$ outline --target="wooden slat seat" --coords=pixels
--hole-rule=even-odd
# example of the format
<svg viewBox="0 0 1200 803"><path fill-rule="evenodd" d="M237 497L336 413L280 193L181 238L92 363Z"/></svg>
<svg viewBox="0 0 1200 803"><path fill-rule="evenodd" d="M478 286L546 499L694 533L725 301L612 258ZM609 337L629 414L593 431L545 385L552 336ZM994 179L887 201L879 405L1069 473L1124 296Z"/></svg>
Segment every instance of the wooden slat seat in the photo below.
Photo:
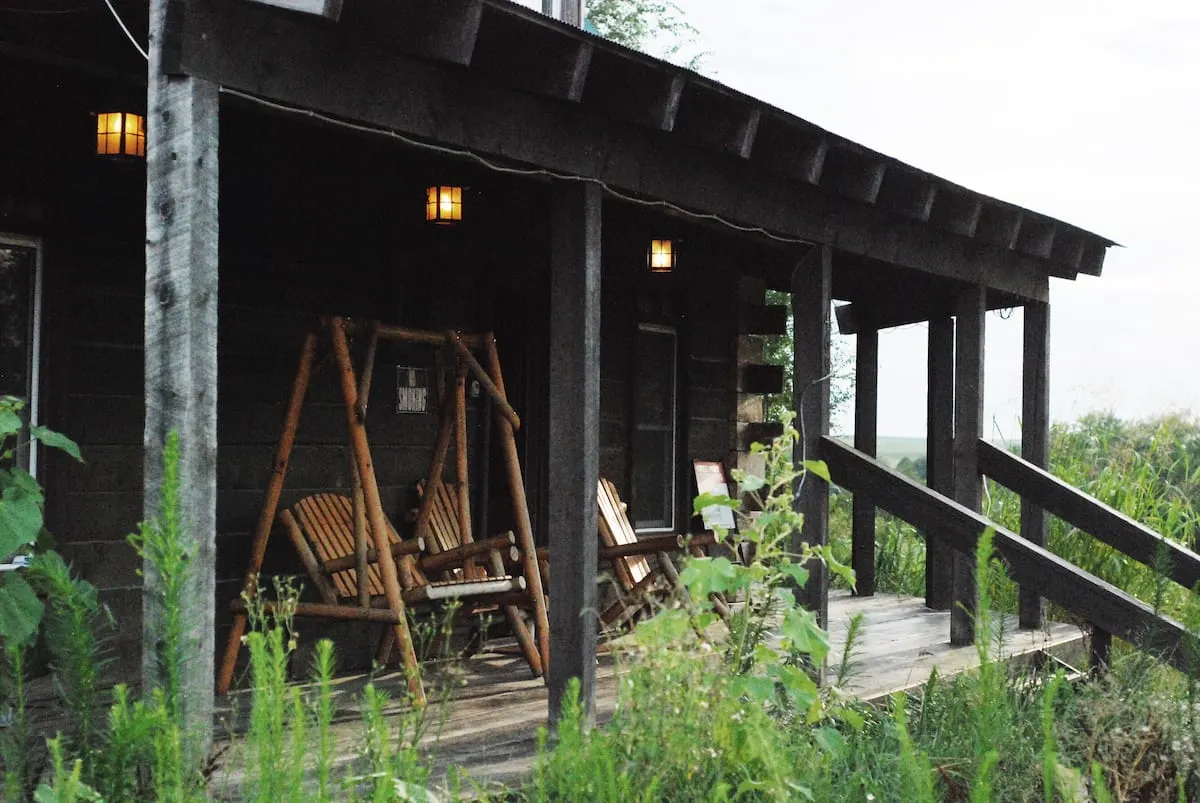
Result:
<svg viewBox="0 0 1200 803"><path fill-rule="evenodd" d="M291 509L296 522L311 544L316 556L325 564L355 555L352 500L348 496L331 493L320 493L300 499ZM349 568L330 572L330 578L341 598L353 598L357 596L357 568ZM382 596L385 592L378 564L370 563L367 571L369 596ZM389 543L399 544L401 540L394 527L388 522ZM368 543L374 543L372 530L367 522Z"/></svg>
<svg viewBox="0 0 1200 803"><path fill-rule="evenodd" d="M418 495L428 506L427 524L422 528L420 510L416 516L425 548L417 562L417 570L443 578L417 590L431 599L442 598L442 588L457 588L456 597L499 601L521 649L535 675L542 674L542 661L521 611L521 607L532 608L531 583L524 576L509 574L509 566L522 566L520 551L512 532L475 542L468 530L464 531L459 514L465 514L458 486L435 480L431 499L426 499L427 484L423 481L417 484Z"/></svg>

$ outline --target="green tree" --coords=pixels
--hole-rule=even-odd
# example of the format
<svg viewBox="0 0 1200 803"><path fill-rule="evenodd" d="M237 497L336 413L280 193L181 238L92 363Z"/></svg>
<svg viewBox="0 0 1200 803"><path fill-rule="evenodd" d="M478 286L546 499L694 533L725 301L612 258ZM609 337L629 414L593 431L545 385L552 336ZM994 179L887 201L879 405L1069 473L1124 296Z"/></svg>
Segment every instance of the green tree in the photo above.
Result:
<svg viewBox="0 0 1200 803"><path fill-rule="evenodd" d="M679 5L668 0L586 0L586 19L602 36L626 47L655 55L694 70L700 67L706 53L698 51L698 31L686 18Z"/></svg>
<svg viewBox="0 0 1200 803"><path fill-rule="evenodd" d="M794 338L792 316L787 315L787 331L785 335L765 337L764 359L769 364L783 367L784 387L782 393L767 396L766 420L771 421L782 421L784 413L793 409L793 352ZM854 355L841 339L833 338L831 345L830 410L830 419L835 419L849 409L853 402L854 390ZM784 292L767 290L767 304L790 306L790 296Z"/></svg>

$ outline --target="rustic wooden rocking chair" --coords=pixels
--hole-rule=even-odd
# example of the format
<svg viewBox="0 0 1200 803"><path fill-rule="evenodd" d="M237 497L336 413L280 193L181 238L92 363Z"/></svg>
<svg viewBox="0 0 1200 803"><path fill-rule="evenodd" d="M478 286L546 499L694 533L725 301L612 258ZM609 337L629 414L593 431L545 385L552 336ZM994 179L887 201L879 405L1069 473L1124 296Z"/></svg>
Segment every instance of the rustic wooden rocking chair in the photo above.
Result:
<svg viewBox="0 0 1200 803"><path fill-rule="evenodd" d="M688 550L700 555L703 547L715 543L715 538L710 532L687 537L673 534L639 537L630 522L626 504L622 502L615 486L610 480L600 477L598 484L598 528L601 541L600 561L611 561L616 600L601 612L600 621L604 628L618 627L641 614L653 600L660 597L658 590L664 589L687 605L692 604L687 591L682 587L671 554ZM730 613L725 599L713 595L714 610L725 619ZM656 556L657 570L650 565L647 555Z"/></svg>
<svg viewBox="0 0 1200 803"><path fill-rule="evenodd" d="M338 370L348 424L353 488L350 497L327 494L308 497L280 517L323 601L296 604L295 615L391 624L386 653L398 648L415 704L424 705L425 698L407 619L406 605L456 598L474 600L528 591L538 637L536 645L524 624L526 638L518 637L534 672L540 674L548 659L548 622L514 435L521 421L506 400L495 339L490 335L428 332L372 323L362 325L341 317L321 320L321 330L328 336ZM486 391L499 431L524 561L524 577L471 575L430 583L412 558L424 544L420 537L422 520L418 517L418 538L403 544L384 514L366 436L365 417L377 343L382 338L446 348L456 355L458 380L454 408L443 406L443 423L429 476L440 480L450 436L457 429L460 482L466 479L465 418L465 377L470 371ZM271 476L255 533L242 598L233 602L234 619L217 680L218 694L229 689L247 621L245 597L253 595L277 512L303 404L314 365L318 334L314 331L305 339ZM347 332L366 333L368 343L361 377L354 374ZM469 568L474 556L449 553L442 560L460 560ZM483 369L471 349L483 351L490 369ZM381 596L388 607L375 607ZM469 516L464 503L459 514Z"/></svg>

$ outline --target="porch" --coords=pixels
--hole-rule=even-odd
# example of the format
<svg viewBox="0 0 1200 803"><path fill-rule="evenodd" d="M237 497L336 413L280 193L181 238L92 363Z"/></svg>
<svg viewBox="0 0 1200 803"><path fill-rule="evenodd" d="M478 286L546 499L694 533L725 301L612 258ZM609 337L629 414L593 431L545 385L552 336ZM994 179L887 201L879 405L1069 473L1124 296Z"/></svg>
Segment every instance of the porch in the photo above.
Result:
<svg viewBox="0 0 1200 803"><path fill-rule="evenodd" d="M442 783L450 766L460 770L482 785L519 783L529 774L536 756L538 729L546 725L547 689L543 682L529 677L527 666L515 649L513 654L487 654L425 672L431 703L428 711L429 733L421 742L431 759L437 784ZM830 593L831 668L837 673L851 616L862 614L864 623L853 653L845 691L866 702L881 701L895 691L913 689L925 683L934 669L943 679L978 667L978 654L973 646L952 646L946 639L951 612L930 610L923 599L892 594L859 597L842 590ZM1001 658L1013 667L1042 660L1048 655L1078 666L1085 653L1085 636L1076 625L1047 622L1041 630L1020 630L1015 616L1007 616L1003 626L1006 635ZM369 678L362 673L340 677L336 687L335 741L339 763L362 753L361 693ZM604 724L612 715L616 703L618 667L612 652L604 648L597 659L595 692L596 720ZM242 731L235 711L244 715L248 706L247 692L235 692L219 700L215 716L217 736ZM375 684L392 696L386 713L394 719L409 709L402 701L406 683L402 672L390 671L375 677ZM218 787L238 784L239 754L233 749L223 755L214 776Z"/></svg>

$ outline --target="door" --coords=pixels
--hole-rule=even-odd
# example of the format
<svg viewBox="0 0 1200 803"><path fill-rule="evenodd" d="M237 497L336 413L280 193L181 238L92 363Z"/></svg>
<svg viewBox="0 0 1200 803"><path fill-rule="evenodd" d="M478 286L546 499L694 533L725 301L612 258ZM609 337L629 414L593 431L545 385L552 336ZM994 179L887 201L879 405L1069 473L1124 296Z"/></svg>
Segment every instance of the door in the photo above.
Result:
<svg viewBox="0 0 1200 803"><path fill-rule="evenodd" d="M0 233L0 396L19 397L25 404L25 427L18 439L17 464L37 476L37 453L29 442L28 427L38 423L38 390L40 351L41 281L41 249L39 240Z"/></svg>

